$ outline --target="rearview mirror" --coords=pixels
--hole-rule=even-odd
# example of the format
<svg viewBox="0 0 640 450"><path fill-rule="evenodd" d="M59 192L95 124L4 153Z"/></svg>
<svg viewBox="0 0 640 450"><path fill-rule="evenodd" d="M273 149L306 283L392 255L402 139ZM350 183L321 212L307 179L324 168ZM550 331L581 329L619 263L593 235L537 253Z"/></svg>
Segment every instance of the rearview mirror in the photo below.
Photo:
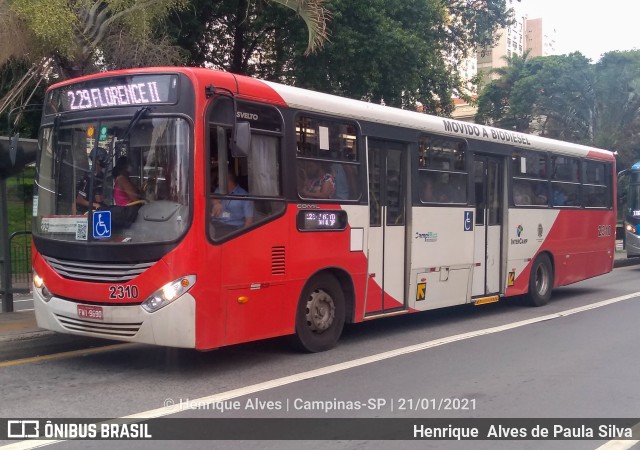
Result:
<svg viewBox="0 0 640 450"><path fill-rule="evenodd" d="M237 122L235 128L235 135L233 139L232 147L231 151L233 157L246 157L249 153L251 145L251 131L249 122Z"/></svg>

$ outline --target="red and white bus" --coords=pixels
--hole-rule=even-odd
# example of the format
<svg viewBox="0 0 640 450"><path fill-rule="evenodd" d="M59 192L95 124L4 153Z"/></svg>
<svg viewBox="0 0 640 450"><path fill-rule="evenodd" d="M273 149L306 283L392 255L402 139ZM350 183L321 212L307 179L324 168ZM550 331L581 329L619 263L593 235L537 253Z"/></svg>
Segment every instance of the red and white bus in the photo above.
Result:
<svg viewBox="0 0 640 450"><path fill-rule="evenodd" d="M552 289L612 271L615 231L615 159L608 151L357 101L207 69L166 67L102 73L56 84L48 90L42 121L34 203L33 254L35 307L38 326L58 332L168 346L207 349L282 335L294 335L306 351L321 351L335 346L345 323L470 303L483 304L526 293L535 306L547 303ZM112 167L124 155L128 160L130 181L137 187L139 199L116 207ZM78 211L78 186L85 177L84 196L95 200L87 214Z"/></svg>

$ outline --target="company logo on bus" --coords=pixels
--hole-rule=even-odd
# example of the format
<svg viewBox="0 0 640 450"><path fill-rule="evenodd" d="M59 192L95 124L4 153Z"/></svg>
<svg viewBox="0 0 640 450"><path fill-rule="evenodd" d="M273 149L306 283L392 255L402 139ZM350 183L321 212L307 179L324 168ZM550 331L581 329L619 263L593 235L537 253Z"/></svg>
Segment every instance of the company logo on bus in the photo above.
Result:
<svg viewBox="0 0 640 450"><path fill-rule="evenodd" d="M424 242L436 242L438 239L438 234L434 232L425 232L427 233L416 232L415 235L415 239L424 239Z"/></svg>
<svg viewBox="0 0 640 450"><path fill-rule="evenodd" d="M527 243L529 239L523 238L521 237L524 230L521 224L516 228L516 232L517 238L515 239L511 239L511 244L514 245L523 245Z"/></svg>
<svg viewBox="0 0 640 450"><path fill-rule="evenodd" d="M255 121L259 120L259 118L258 114L245 112L238 111L236 114L237 118L247 120L251 120Z"/></svg>

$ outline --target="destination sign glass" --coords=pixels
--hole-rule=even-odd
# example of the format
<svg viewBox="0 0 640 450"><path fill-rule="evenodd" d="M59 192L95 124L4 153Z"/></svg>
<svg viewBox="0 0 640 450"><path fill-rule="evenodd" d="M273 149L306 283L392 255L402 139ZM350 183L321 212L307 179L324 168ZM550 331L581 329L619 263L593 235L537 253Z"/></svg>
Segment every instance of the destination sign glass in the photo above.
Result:
<svg viewBox="0 0 640 450"><path fill-rule="evenodd" d="M76 83L53 90L49 92L45 106L45 114L125 106L142 106L156 104L175 104L178 99L178 75L162 75L134 75L103 78Z"/></svg>
<svg viewBox="0 0 640 450"><path fill-rule="evenodd" d="M347 223L347 215L345 210L306 210L298 212L297 221L297 228L301 231L345 230Z"/></svg>

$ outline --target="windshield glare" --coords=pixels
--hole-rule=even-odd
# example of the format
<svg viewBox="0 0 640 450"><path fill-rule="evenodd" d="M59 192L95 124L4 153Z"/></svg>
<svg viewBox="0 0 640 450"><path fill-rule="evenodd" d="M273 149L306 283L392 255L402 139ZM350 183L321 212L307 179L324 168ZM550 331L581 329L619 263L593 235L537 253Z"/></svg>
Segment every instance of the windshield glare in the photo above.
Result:
<svg viewBox="0 0 640 450"><path fill-rule="evenodd" d="M34 200L34 234L50 239L80 241L93 241L122 243L165 242L175 240L185 232L189 222L189 124L182 118L139 118L134 120L130 117L117 120L105 120L68 124L63 123L41 130L41 155L38 163L36 193Z"/></svg>
<svg viewBox="0 0 640 450"><path fill-rule="evenodd" d="M628 206L628 211L629 215L636 217L638 213L640 216L640 184L631 184L628 189L628 200L627 198Z"/></svg>

